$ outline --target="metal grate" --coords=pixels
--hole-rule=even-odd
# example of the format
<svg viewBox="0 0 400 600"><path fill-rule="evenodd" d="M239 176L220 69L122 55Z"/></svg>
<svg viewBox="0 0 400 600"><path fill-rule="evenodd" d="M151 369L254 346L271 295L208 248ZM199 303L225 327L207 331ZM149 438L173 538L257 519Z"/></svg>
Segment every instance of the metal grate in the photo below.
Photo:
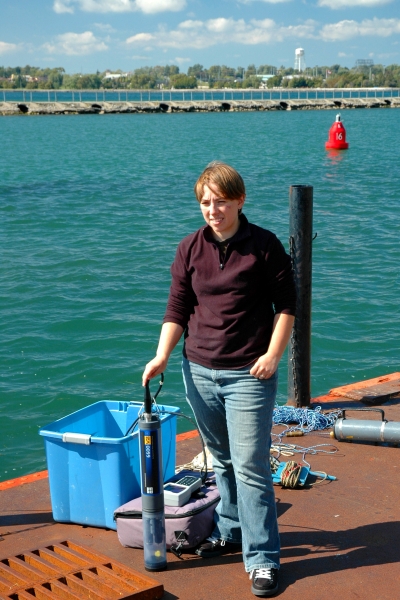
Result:
<svg viewBox="0 0 400 600"><path fill-rule="evenodd" d="M97 553L86 547L70 541L64 541L8 558L0 560L0 600L31 600L35 598L42 600L115 600L156 600L162 598L164 591L163 585L152 579L118 562L111 560L106 556Z"/></svg>

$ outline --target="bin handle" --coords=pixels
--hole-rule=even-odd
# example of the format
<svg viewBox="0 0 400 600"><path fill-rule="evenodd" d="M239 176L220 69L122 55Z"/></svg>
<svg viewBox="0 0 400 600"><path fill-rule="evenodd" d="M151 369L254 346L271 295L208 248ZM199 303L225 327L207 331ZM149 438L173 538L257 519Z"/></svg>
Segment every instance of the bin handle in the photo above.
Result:
<svg viewBox="0 0 400 600"><path fill-rule="evenodd" d="M62 434L62 441L65 443L72 443L86 445L90 445L91 443L91 435L89 434L83 434L77 433L67 432Z"/></svg>

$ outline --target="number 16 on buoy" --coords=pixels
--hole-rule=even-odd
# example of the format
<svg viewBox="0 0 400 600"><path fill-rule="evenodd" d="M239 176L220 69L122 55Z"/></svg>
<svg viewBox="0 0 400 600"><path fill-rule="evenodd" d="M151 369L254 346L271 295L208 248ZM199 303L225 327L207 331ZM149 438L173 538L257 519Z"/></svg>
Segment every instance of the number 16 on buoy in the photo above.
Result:
<svg viewBox="0 0 400 600"><path fill-rule="evenodd" d="M331 127L329 131L329 138L325 145L325 149L348 149L349 145L346 141L346 131L342 123L340 114L336 114L336 120Z"/></svg>

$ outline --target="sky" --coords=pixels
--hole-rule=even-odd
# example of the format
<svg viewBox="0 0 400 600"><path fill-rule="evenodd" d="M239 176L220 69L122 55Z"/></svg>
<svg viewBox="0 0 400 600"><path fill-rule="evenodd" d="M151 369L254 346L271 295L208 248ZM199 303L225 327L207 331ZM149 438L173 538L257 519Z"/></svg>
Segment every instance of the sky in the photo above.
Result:
<svg viewBox="0 0 400 600"><path fill-rule="evenodd" d="M357 59L372 59L376 65L400 64L400 0L0 0L0 65L13 67L29 65L43 68L63 67L67 73L90 73L121 69L125 72L146 66L175 64L185 73L190 65L200 64L207 68L213 65L223 65L246 68L249 64L294 67L295 50L303 47L306 67L338 65L354 67Z"/></svg>

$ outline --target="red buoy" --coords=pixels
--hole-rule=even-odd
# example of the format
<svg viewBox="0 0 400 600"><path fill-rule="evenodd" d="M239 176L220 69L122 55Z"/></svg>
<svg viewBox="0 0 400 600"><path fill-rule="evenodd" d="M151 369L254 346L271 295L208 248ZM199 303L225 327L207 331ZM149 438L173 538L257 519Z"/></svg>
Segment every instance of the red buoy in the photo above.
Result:
<svg viewBox="0 0 400 600"><path fill-rule="evenodd" d="M325 149L347 149L349 146L348 142L346 142L346 132L341 120L340 114L336 114L336 120L330 129L329 134L329 140L325 144Z"/></svg>

